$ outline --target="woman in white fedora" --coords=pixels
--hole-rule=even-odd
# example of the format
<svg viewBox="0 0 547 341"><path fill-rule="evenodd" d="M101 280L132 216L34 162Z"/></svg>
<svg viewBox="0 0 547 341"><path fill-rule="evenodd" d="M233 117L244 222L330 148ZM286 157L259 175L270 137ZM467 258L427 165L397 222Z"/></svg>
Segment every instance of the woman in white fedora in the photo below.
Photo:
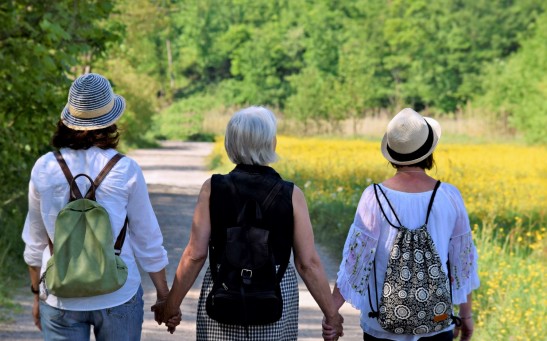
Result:
<svg viewBox="0 0 547 341"><path fill-rule="evenodd" d="M58 297L46 292L40 278L51 255L49 243L54 243L56 217L69 200L69 176L64 174L59 158L64 160L71 174L75 175L83 173L94 179L117 153L116 148L120 137L116 123L125 110L125 100L114 93L108 80L101 75L90 73L77 78L70 88L67 105L63 110L52 140L52 146L60 152L56 155L52 151L40 157L33 166L29 187L29 209L22 234L25 245L24 258L29 267L31 290L34 295L33 317L35 325L43 331L44 340L89 340L92 326L96 340L140 340L143 318L143 291L137 263L149 274L156 288L158 301L164 299L169 294L164 267L168 264L167 253L163 246L163 238L151 204L142 172L137 163L129 157L122 157L106 175L95 193L96 201L104 207L109 214L114 238L119 235L127 219L126 236L121 249L121 257L127 266L127 278L120 288L112 292L94 296L80 297ZM79 177L76 182L80 193L87 193L91 182Z"/></svg>
<svg viewBox="0 0 547 341"><path fill-rule="evenodd" d="M471 292L479 286L476 249L473 242L467 213L460 193L456 187L447 183L440 183L425 172L434 166L433 154L441 135L441 128L437 121L420 115L412 109L406 108L397 114L389 123L381 144L381 152L395 170L395 174L380 184L368 186L363 192L343 250L343 255L333 296L336 306L340 307L347 301L361 311L361 324L364 340L451 340L461 334L461 340L469 340L473 332ZM377 305L381 295L391 250L399 230L391 222L398 222L400 226L410 230L426 226L436 248L445 273L449 274L444 279L451 277L451 285L452 303L458 305L461 324L454 332L454 324L424 333L400 334L384 330L378 322ZM428 208L431 201L430 215ZM450 273L447 265L449 259Z"/></svg>

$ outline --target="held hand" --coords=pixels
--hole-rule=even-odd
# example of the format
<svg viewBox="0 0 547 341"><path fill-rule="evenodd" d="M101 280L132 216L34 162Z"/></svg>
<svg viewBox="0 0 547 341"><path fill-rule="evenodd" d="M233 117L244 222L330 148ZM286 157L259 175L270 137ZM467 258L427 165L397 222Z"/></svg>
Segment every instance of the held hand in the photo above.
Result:
<svg viewBox="0 0 547 341"><path fill-rule="evenodd" d="M40 312L39 299L37 295L35 295L33 305L32 312L34 323L36 326L40 331L42 330L40 318Z"/></svg>
<svg viewBox="0 0 547 341"><path fill-rule="evenodd" d="M343 331L343 327L342 325L344 321L343 317L337 312L337 315L329 318L325 317L323 318L322 327L323 332L322 336L325 341L336 341L340 337L344 335Z"/></svg>
<svg viewBox="0 0 547 341"><path fill-rule="evenodd" d="M159 324L157 325L161 325L163 321L163 318L165 306L165 301L163 301L157 300L155 304L151 306L151 311L154 312L154 320Z"/></svg>
<svg viewBox="0 0 547 341"><path fill-rule="evenodd" d="M167 331L172 334L175 332L176 328L180 323L182 319L182 317L180 309L174 313L170 312L166 307L166 301L162 301L158 300L151 308L154 313L154 318L156 322L160 325L164 322L167 327Z"/></svg>
<svg viewBox="0 0 547 341"><path fill-rule="evenodd" d="M322 336L324 341L336 340L338 336L338 334L336 330L331 326L326 323L326 319L327 318L323 317L322 324Z"/></svg>
<svg viewBox="0 0 547 341"><path fill-rule="evenodd" d="M177 315L173 316L166 322L165 323L168 328L168 333L169 331L172 335L175 332L176 328L180 323L182 319L182 315L180 309L179 312Z"/></svg>
<svg viewBox="0 0 547 341"><path fill-rule="evenodd" d="M458 336L460 336L460 341L467 341L471 340L472 334L473 334L474 324L472 317L468 317L470 318L462 318L462 323L460 327L456 327L454 330L454 339L458 339ZM461 332L461 337L460 335Z"/></svg>

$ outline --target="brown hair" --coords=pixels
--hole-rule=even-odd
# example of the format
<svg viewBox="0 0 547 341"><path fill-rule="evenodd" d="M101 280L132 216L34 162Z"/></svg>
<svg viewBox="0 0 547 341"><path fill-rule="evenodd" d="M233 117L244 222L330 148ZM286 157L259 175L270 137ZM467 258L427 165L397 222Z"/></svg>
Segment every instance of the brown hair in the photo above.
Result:
<svg viewBox="0 0 547 341"><path fill-rule="evenodd" d="M432 152L428 157L421 161L414 164L406 165L398 165L390 162L393 168L398 169L405 167L418 167L423 169L428 170L432 169L435 165L435 161Z"/></svg>
<svg viewBox="0 0 547 341"><path fill-rule="evenodd" d="M77 150L88 149L93 146L95 146L104 149L116 148L119 142L119 137L120 135L116 124L114 124L105 128L93 130L75 130L67 127L60 119L57 124L57 128L52 138L51 142L52 146L58 149L66 147Z"/></svg>

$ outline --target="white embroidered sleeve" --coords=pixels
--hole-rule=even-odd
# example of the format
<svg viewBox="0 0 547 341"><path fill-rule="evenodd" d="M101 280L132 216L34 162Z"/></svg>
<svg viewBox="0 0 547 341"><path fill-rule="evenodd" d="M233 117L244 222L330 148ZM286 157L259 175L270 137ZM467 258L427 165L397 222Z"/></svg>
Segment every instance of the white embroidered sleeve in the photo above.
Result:
<svg viewBox="0 0 547 341"><path fill-rule="evenodd" d="M471 232L455 237L451 240L449 252L449 256L451 271L452 282L453 302L455 304L465 303L467 300L467 296L471 291L476 289L479 287L480 283L478 275L477 252L476 248L473 242Z"/></svg>
<svg viewBox="0 0 547 341"><path fill-rule="evenodd" d="M337 281L337 285L344 299L357 309L362 309L366 307L365 296L368 286L369 279L372 275L372 270L376 249L377 241L370 237L358 229L353 224L350 228L343 252L343 259L340 265Z"/></svg>
<svg viewBox="0 0 547 341"><path fill-rule="evenodd" d="M448 186L449 194L458 214L455 227L449 245L449 256L452 285L453 303L458 304L467 302L467 295L479 287L480 283L478 275L478 254L472 238L472 234L468 216L463 200L459 191L453 186Z"/></svg>

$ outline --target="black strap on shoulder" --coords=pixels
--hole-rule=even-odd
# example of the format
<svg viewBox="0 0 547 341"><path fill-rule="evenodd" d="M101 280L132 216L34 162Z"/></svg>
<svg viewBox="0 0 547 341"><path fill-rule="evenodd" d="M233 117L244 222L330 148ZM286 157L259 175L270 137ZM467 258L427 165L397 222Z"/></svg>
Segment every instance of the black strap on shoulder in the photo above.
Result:
<svg viewBox="0 0 547 341"><path fill-rule="evenodd" d="M392 205L388 199L385 193L377 183L373 184L376 198L381 211L385 218L388 223L393 227L398 229L404 227L400 221ZM399 225L399 226L394 225L388 218L381 204L377 189L379 189L386 201ZM440 187L441 181L438 180L435 185L429 202L427 211L426 218L424 225L427 225L429 217L432 207L435 196L438 189Z"/></svg>
<svg viewBox="0 0 547 341"><path fill-rule="evenodd" d="M93 182L87 174L78 174L74 178L65 160L59 151L53 151L54 155L62 170L70 186L70 196L69 201L83 198L83 197L75 181L78 177L83 176L87 178L90 181L91 185L85 196L85 199L96 200L95 195L96 190L110 171L123 156L125 155L118 153L111 158L100 172ZM114 246L115 252L116 255L120 255L124 242L129 221L127 215L123 227L118 236ZM51 254L53 254L53 249L51 241L49 240Z"/></svg>
<svg viewBox="0 0 547 341"><path fill-rule="evenodd" d="M276 182L276 183L265 199L263 203L263 208L265 213L270 207L273 203L275 198L279 192L280 192L283 187L283 181L280 180ZM281 263L279 269L278 268L276 275L278 285L281 281L288 266L288 261Z"/></svg>
<svg viewBox="0 0 547 341"><path fill-rule="evenodd" d="M437 190L439 187L441 183L440 181L437 181L433 190L428 207L425 224L423 225L427 226L428 221L429 217L432 207L433 203Z"/></svg>
<svg viewBox="0 0 547 341"><path fill-rule="evenodd" d="M380 209L386 220L391 226L397 229L399 229L403 226L398 217L393 207L387 197L385 193L382 189L378 184L374 183L373 185L375 193L376 199L380 208ZM396 219L399 224L399 226L394 225L389 219L383 208L378 195L377 189L379 189L386 201Z"/></svg>

